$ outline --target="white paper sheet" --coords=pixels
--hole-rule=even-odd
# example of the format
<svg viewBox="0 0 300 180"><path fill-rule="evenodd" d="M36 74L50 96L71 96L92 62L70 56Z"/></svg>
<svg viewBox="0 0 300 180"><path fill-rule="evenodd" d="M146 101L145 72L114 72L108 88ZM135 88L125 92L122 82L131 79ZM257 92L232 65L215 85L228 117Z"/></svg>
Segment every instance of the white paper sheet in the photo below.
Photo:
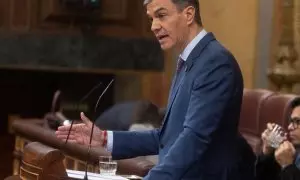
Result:
<svg viewBox="0 0 300 180"><path fill-rule="evenodd" d="M115 175L117 176L104 175L93 173L87 172L89 180L129 180L123 177L119 176ZM70 170L66 169L68 176L72 178L76 178L83 179L84 177L85 172L84 171L80 171Z"/></svg>

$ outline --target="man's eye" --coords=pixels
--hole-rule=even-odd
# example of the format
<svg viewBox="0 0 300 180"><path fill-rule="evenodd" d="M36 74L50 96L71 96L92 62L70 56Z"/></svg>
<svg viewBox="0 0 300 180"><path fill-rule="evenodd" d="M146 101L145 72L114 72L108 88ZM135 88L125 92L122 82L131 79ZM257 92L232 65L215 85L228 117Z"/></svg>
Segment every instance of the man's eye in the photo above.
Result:
<svg viewBox="0 0 300 180"><path fill-rule="evenodd" d="M158 18L162 19L163 18L167 15L163 14L158 14Z"/></svg>

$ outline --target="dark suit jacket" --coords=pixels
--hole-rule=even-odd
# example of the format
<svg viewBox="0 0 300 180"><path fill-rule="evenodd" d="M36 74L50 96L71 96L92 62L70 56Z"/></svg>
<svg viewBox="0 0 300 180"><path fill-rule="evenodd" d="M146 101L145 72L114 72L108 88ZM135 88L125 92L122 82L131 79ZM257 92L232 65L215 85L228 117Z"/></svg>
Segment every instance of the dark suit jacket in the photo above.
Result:
<svg viewBox="0 0 300 180"><path fill-rule="evenodd" d="M239 66L232 54L227 50L217 41L212 33L208 33L196 46L189 56L182 71L174 79L170 94L164 122L161 128L152 131L144 132L114 132L113 149L112 154L115 159L128 158L136 156L159 154L159 161L158 165L154 167L144 179L149 180L185 180L189 179L206 180L239 180L253 177L253 172L242 171L241 164L242 153L239 148L238 127L243 91L243 80Z"/></svg>
<svg viewBox="0 0 300 180"><path fill-rule="evenodd" d="M277 163L274 157L274 155L266 155L260 154L257 159L256 170L256 174L257 180L300 180L300 170L295 166L297 165L293 164L283 169L281 169L280 165Z"/></svg>

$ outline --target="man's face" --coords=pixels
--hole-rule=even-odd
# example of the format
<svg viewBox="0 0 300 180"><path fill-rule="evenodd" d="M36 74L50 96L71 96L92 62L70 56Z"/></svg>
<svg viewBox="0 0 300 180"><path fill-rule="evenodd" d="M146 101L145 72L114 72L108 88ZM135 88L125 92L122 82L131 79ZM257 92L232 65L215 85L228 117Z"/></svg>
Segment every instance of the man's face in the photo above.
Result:
<svg viewBox="0 0 300 180"><path fill-rule="evenodd" d="M297 126L297 120L300 120L300 106L298 106L294 108L292 112L291 117L292 121L296 122L294 123L290 123L288 127L289 132L289 136L291 141L294 145L300 145L300 127L299 123Z"/></svg>
<svg viewBox="0 0 300 180"><path fill-rule="evenodd" d="M186 11L184 10L180 12L177 8L175 4L173 4L171 0L152 0L147 6L147 14L149 18L152 23L151 25L151 29L160 43L162 49L165 50L175 47L178 48L182 48L185 44L187 32L188 24L187 20Z"/></svg>

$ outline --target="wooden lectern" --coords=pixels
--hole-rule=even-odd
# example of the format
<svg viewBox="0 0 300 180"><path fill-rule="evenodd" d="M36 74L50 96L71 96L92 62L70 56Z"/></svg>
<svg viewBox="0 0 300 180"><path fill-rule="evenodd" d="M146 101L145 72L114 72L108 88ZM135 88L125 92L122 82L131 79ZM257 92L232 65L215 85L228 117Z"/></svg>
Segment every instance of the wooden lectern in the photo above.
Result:
<svg viewBox="0 0 300 180"><path fill-rule="evenodd" d="M75 171L74 170L73 175L70 170L66 170L63 161L65 157L63 153L59 150L42 144L38 142L29 142L24 148L20 166L19 175L12 176L5 179L6 180L76 180L84 178L82 177L78 177L74 172L78 173L79 171ZM113 178L116 180L139 180L142 178L137 176L131 175L126 175L122 176L117 176ZM96 177L100 179L108 179L108 176L103 176L100 178L98 174L89 173L88 177L89 176L94 177L93 179Z"/></svg>
<svg viewBox="0 0 300 180"><path fill-rule="evenodd" d="M61 151L44 145L40 143L36 142L32 142L25 146L21 165L20 170L19 176L13 176L5 179L8 180L48 180L69 179L64 166L63 162L64 156Z"/></svg>

